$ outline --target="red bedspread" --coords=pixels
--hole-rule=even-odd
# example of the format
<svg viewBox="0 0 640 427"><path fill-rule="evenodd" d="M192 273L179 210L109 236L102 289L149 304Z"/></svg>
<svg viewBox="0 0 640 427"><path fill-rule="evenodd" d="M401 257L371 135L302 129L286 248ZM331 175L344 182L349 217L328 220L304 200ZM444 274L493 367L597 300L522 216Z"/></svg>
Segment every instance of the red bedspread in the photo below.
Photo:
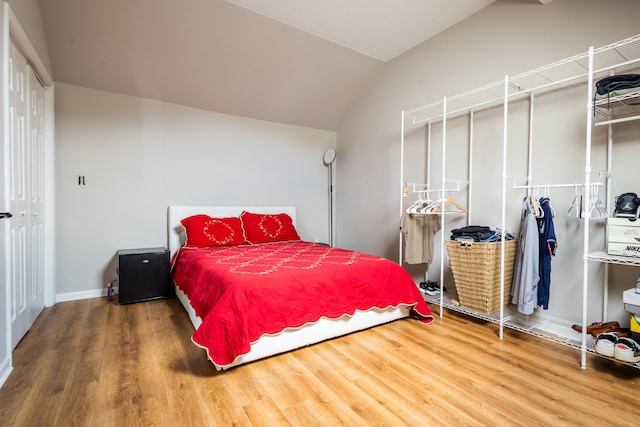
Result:
<svg viewBox="0 0 640 427"><path fill-rule="evenodd" d="M374 308L384 309L401 305L412 306L412 316L425 323L431 323L433 318L430 310L409 274L399 265L387 259L361 253L303 241L288 241L275 243L192 249L182 248L176 260L173 276L175 283L188 297L202 323L192 337L193 342L207 350L209 358L219 366L229 365L238 357L249 352L251 344L266 334L278 334L288 328L297 328L325 317L335 319L345 315L353 315L356 309L362 311Z"/></svg>

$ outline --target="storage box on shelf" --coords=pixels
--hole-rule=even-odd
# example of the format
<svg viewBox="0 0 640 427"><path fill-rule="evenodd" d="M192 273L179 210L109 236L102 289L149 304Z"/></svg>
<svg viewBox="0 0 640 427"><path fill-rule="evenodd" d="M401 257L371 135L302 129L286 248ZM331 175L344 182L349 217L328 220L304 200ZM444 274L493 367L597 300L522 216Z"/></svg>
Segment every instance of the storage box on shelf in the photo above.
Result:
<svg viewBox="0 0 640 427"><path fill-rule="evenodd" d="M630 313L630 327L632 334L632 338L635 340L640 340L640 293L637 293L635 288L632 288L624 291L623 296L624 310Z"/></svg>
<svg viewBox="0 0 640 427"><path fill-rule="evenodd" d="M630 313L630 326L632 337L636 342L640 342L640 315L632 313L631 315Z"/></svg>
<svg viewBox="0 0 640 427"><path fill-rule="evenodd" d="M469 241L447 240L446 245L459 301L461 306L473 309L483 313L494 313L500 310L501 266L501 254L502 242L485 243ZM509 303L511 296L511 285L517 245L517 240L507 240L505 244L504 291L502 306L506 307Z"/></svg>
<svg viewBox="0 0 640 427"><path fill-rule="evenodd" d="M636 221L632 221L627 218L608 218L607 222L608 232L608 239L607 248L608 254L613 255L631 256L640 257L640 220Z"/></svg>
<svg viewBox="0 0 640 427"><path fill-rule="evenodd" d="M627 289L623 294L623 300L625 311L632 313L640 314L640 293L637 293L635 288Z"/></svg>

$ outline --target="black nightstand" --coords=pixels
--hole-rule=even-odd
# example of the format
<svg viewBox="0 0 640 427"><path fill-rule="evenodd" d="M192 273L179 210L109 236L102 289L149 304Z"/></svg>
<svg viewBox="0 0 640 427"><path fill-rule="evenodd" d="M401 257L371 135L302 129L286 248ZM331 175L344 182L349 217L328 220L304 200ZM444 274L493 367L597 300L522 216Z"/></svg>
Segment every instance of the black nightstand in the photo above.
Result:
<svg viewBox="0 0 640 427"><path fill-rule="evenodd" d="M170 252L164 248L146 248L142 249L118 250L119 304L126 304L170 297L175 294L170 277Z"/></svg>

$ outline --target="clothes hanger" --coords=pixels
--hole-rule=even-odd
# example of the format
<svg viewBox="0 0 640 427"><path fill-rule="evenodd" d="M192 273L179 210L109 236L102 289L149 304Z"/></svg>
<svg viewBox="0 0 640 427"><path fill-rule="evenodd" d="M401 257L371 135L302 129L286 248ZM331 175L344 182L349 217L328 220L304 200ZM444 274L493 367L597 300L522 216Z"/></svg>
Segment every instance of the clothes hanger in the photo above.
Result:
<svg viewBox="0 0 640 427"><path fill-rule="evenodd" d="M544 196L547 200L548 205L553 219L554 217L555 219L556 214L555 210L550 200L550 188L547 184L545 187L545 191Z"/></svg>
<svg viewBox="0 0 640 427"><path fill-rule="evenodd" d="M426 191L418 191L419 197L411 206L406 209L407 214L424 214L427 207L431 205L434 202L428 198Z"/></svg>
<svg viewBox="0 0 640 427"><path fill-rule="evenodd" d="M438 204L432 208L431 212L441 212L445 208L444 212L455 213L465 213L469 211L451 196L450 196L442 202ZM445 207L452 204L455 208L450 210Z"/></svg>
<svg viewBox="0 0 640 427"><path fill-rule="evenodd" d="M531 210L531 211L535 217L539 218L543 217L544 213L540 208L538 202L537 197L533 195L533 192L529 197L529 202Z"/></svg>
<svg viewBox="0 0 640 427"><path fill-rule="evenodd" d="M432 200L426 200L418 209L418 213L424 214L428 214L431 213L431 209L436 202Z"/></svg>
<svg viewBox="0 0 640 427"><path fill-rule="evenodd" d="M551 203L550 198L549 198L545 196L544 199L546 199L545 203L548 205L551 216L551 218L554 218L556 216L555 209L554 209L552 204ZM540 208L541 214L539 218L543 218L545 214L544 213L544 209L542 209L542 203L540 203ZM539 199L542 200L542 199L543 198Z"/></svg>
<svg viewBox="0 0 640 427"><path fill-rule="evenodd" d="M583 207L582 205L583 201L582 196L582 192L578 193L578 186L576 183L574 186L574 198L568 211L568 216L575 218L583 218Z"/></svg>
<svg viewBox="0 0 640 427"><path fill-rule="evenodd" d="M604 205L598 197L598 190L599 184L591 183L590 201L588 211L591 219L602 219L608 217L608 211Z"/></svg>
<svg viewBox="0 0 640 427"><path fill-rule="evenodd" d="M412 214L416 213L417 209L417 208L421 202L422 196L422 192L418 192L418 200L415 201L404 211L408 214Z"/></svg>
<svg viewBox="0 0 640 427"><path fill-rule="evenodd" d="M430 210L432 206L435 202L434 200L430 199L427 192L425 192L425 194L422 200L420 205L417 210L417 213L425 214L430 213Z"/></svg>

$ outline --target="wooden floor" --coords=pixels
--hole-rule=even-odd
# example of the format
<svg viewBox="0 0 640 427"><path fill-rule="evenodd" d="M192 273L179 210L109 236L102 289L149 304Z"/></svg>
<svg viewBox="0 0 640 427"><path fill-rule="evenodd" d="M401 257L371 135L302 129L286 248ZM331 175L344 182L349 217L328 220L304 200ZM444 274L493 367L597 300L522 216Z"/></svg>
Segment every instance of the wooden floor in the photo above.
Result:
<svg viewBox="0 0 640 427"><path fill-rule="evenodd" d="M119 306L99 299L59 303L45 310L14 352L14 370L0 390L0 426L378 426L383 426L627 426L640 424L640 370L590 355L586 371L579 367L580 353L574 349L508 330L503 341L497 338L497 326L448 312L429 326L405 319L218 373L190 339L193 329L178 299Z"/></svg>

